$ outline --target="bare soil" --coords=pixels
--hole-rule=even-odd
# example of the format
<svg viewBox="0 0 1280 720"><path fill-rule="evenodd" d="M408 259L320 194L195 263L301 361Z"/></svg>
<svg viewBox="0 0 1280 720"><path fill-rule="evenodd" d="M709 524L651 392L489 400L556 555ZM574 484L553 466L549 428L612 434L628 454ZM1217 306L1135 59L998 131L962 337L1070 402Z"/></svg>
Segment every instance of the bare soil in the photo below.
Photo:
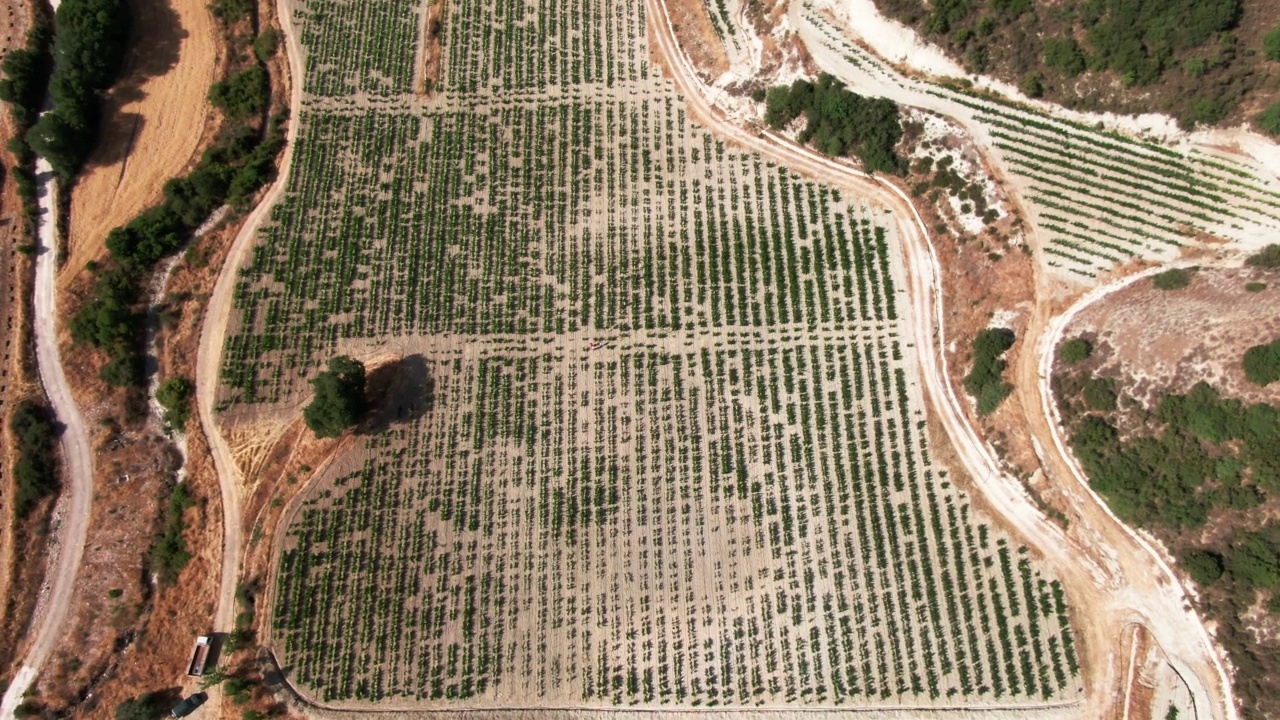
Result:
<svg viewBox="0 0 1280 720"><path fill-rule="evenodd" d="M443 49L444 24L447 20L448 0L432 0L426 15L421 43L419 74L415 82L416 91L423 96L430 97L439 78L442 63Z"/></svg>
<svg viewBox="0 0 1280 720"><path fill-rule="evenodd" d="M121 79L107 94L101 140L72 192L70 230L67 245L70 257L60 273L59 284L65 288L87 263L102 252L108 231L127 222L162 197L163 184L192 165L213 131L215 117L206 95L225 60L216 24L204 0L132 0L134 38Z"/></svg>
<svg viewBox="0 0 1280 720"><path fill-rule="evenodd" d="M694 66L705 81L711 82L729 69L729 61L722 42L715 29L708 14L708 6L704 0L674 0L666 5L675 26L678 40Z"/></svg>
<svg viewBox="0 0 1280 720"><path fill-rule="evenodd" d="M1070 332L1090 335L1107 360L1097 368L1102 374L1127 376L1136 384L1125 389L1154 403L1162 393L1186 393L1196 382L1205 381L1224 394L1247 403L1264 402L1280 405L1280 383L1261 388L1247 381L1240 361L1247 348L1280 337L1280 273L1247 268L1233 270L1206 268L1192 273L1192 284L1183 290L1161 291L1148 281L1139 281L1080 314ZM1260 292L1248 292L1246 284L1260 281L1268 286Z"/></svg>
<svg viewBox="0 0 1280 720"><path fill-rule="evenodd" d="M921 35L945 50L949 58L968 69L1018 86L1029 71L1039 72L1045 98L1070 109L1088 111L1113 111L1128 114L1157 112L1186 117L1195 100L1221 97L1232 108L1219 124L1224 127L1251 121L1257 113L1280 98L1280 64L1266 61L1262 53L1263 36L1280 22L1280 4L1273 0L1242 0L1239 21L1222 44L1212 38L1198 48L1178 52L1174 63L1153 84L1128 87L1115 71L1087 72L1072 78L1047 67L1043 61L1042 39L1074 36L1087 56L1091 49L1074 16L1084 3L1043 2L1031 3L1028 11L1015 17L1003 17L988 35L961 40L961 26L972 31L979 18L992 13L972 13L968 19L954 25L949 36L923 32L930 5L910 0L873 0L882 13L920 31ZM1183 70L1180 63L1193 57L1207 61L1204 72L1199 77ZM974 62L979 55L985 57L985 63Z"/></svg>

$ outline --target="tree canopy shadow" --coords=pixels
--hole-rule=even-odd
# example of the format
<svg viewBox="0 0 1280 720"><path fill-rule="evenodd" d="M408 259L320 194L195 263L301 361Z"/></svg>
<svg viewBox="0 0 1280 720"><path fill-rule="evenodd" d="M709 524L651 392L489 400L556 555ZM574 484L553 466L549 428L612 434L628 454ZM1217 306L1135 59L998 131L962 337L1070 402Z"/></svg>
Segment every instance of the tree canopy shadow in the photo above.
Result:
<svg viewBox="0 0 1280 720"><path fill-rule="evenodd" d="M106 94L102 114L102 121L97 148L85 166L109 166L126 159L146 120L139 113L120 111L124 105L142 100L147 96L144 87L150 79L164 75L176 67L180 56L181 45L189 35L169 0L130 0L132 26L127 54L118 79ZM201 128L192 128L191 132L199 132Z"/></svg>
<svg viewBox="0 0 1280 720"><path fill-rule="evenodd" d="M360 433L370 435L380 433L394 424L412 423L434 408L434 380L424 357L414 354L376 368L369 373L366 383L367 395L370 402L370 412Z"/></svg>

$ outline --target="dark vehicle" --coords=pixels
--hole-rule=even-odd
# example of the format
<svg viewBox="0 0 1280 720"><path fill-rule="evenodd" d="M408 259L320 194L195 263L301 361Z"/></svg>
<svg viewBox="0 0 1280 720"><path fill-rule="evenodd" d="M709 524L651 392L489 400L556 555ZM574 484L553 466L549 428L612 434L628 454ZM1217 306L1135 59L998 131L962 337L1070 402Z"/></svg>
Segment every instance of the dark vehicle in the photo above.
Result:
<svg viewBox="0 0 1280 720"><path fill-rule="evenodd" d="M209 699L207 693L199 692L187 698L181 702L171 710L171 717L178 718L188 716Z"/></svg>

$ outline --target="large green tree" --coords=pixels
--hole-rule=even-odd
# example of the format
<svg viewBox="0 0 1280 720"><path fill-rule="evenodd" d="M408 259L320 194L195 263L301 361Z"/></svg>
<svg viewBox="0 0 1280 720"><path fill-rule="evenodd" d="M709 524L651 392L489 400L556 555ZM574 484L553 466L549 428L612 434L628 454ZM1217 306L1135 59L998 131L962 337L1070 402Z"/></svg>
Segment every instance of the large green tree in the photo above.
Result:
<svg viewBox="0 0 1280 720"><path fill-rule="evenodd" d="M339 356L330 360L327 370L320 373L312 383L315 390L315 397L304 412L304 418L308 426L318 438L336 437L357 423L366 410L365 386L366 376L363 364L347 356Z"/></svg>

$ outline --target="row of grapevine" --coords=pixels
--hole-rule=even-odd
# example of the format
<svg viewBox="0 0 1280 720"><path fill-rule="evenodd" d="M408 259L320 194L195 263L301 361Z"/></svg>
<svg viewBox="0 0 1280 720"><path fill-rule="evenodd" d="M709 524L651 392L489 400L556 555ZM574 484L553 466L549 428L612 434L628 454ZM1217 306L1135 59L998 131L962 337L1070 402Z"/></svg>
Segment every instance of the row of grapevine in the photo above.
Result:
<svg viewBox="0 0 1280 720"><path fill-rule="evenodd" d="M1079 699L1078 669L1060 586L975 512L930 457L914 349L905 339L897 239L884 211L727 146L689 124L681 100L649 64L642 3L637 0L461 0L447 5L441 81L429 100L410 90L421 3L300 0L297 9L308 65L290 181L236 286L237 313L224 353L224 405L289 402L303 396L318 364L337 351L398 352L427 368L432 401L370 436L307 492L289 524L276 580L269 639L298 687L331 704L389 702L426 708L956 705L968 699L1008 705Z"/></svg>
<svg viewBox="0 0 1280 720"><path fill-rule="evenodd" d="M292 529L281 571L274 630L299 681L327 700L465 700L471 707L492 705L498 691L556 704L733 706L897 702L944 704L962 696L993 701L1072 696L1076 691L1065 618L1050 612L1053 585L986 525L977 525L966 502L932 465L892 333L851 336L833 332L809 342L747 339L679 354L600 351L567 357L517 351L479 338L464 358L428 358L436 384L434 407L420 424L372 442L365 467L310 495ZM341 603L346 596L380 598L372 603Z"/></svg>
<svg viewBox="0 0 1280 720"><path fill-rule="evenodd" d="M1005 167L1031 188L1026 198L1038 220L1048 264L1088 278L1132 258L1156 259L1170 257L1201 234L1248 242L1280 223L1280 193L1258 178L1256 171L1231 159L1175 149L1047 115L997 98L901 75L840 36L839 31L810 7L804 16L829 44L856 66L880 80L919 92L923 104L937 98L950 104L960 115L968 116L989 136Z"/></svg>
<svg viewBox="0 0 1280 720"><path fill-rule="evenodd" d="M839 192L801 180L786 170L734 150L687 126L675 100L669 95L644 101L516 105L486 113L442 112L427 115L307 114L286 200L278 205L237 291L244 311L226 355L225 381L249 401L274 401L292 380L272 372L282 365L304 375L316 365L320 349L343 339L442 333L563 333L589 329L674 329L698 326L848 325L897 319L883 231Z"/></svg>

